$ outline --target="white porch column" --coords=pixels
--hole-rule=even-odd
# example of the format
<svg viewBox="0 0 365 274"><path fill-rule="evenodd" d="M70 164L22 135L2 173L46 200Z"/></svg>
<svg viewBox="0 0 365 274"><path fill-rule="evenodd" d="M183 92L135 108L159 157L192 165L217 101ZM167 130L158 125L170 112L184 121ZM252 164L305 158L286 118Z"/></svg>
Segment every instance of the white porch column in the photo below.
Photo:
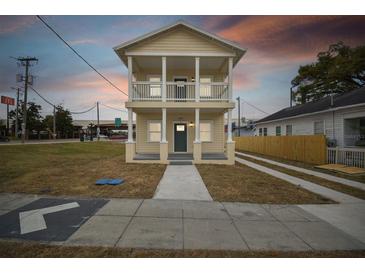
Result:
<svg viewBox="0 0 365 274"><path fill-rule="evenodd" d="M128 101L132 101L133 94L132 79L133 74L132 61L132 57L130 56L128 56Z"/></svg>
<svg viewBox="0 0 365 274"><path fill-rule="evenodd" d="M166 83L166 57L162 57L162 101L165 102L166 102L166 92L167 88Z"/></svg>
<svg viewBox="0 0 365 274"><path fill-rule="evenodd" d="M228 135L227 142L232 142L232 111L230 108L228 111L227 123L228 123L227 127L227 131Z"/></svg>
<svg viewBox="0 0 365 274"><path fill-rule="evenodd" d="M228 62L228 94L229 98L228 98L231 102L232 98L233 90L233 57L229 57Z"/></svg>
<svg viewBox="0 0 365 274"><path fill-rule="evenodd" d="M128 143L133 143L133 110L132 108L128 108Z"/></svg>
<svg viewBox="0 0 365 274"><path fill-rule="evenodd" d="M167 121L166 112L166 108L162 108L162 136L161 141L162 143L166 143L167 142L166 137L166 119Z"/></svg>
<svg viewBox="0 0 365 274"><path fill-rule="evenodd" d="M198 102L199 102L200 98L200 59L199 57L195 57L195 101Z"/></svg>
<svg viewBox="0 0 365 274"><path fill-rule="evenodd" d="M196 108L195 111L195 143L200 143L200 116L199 118L200 113L200 109L198 108Z"/></svg>

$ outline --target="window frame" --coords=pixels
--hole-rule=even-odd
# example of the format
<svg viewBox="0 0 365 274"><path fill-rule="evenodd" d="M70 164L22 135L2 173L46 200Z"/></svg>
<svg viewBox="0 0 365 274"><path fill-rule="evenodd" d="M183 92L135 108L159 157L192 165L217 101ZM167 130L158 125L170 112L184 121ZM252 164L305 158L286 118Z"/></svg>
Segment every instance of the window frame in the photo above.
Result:
<svg viewBox="0 0 365 274"><path fill-rule="evenodd" d="M275 136L282 136L282 132L281 125L277 125L279 126L275 126ZM280 130L279 135L277 129L279 128Z"/></svg>
<svg viewBox="0 0 365 274"><path fill-rule="evenodd" d="M200 140L203 144L203 142L205 143L209 143L213 142L213 121L211 120L201 120L199 124L200 124L199 126L199 130ZM202 138L202 129L201 125L207 123L205 124L210 124L210 140L208 141L203 141ZM203 132L207 132L209 131L205 131Z"/></svg>
<svg viewBox="0 0 365 274"><path fill-rule="evenodd" d="M150 143L159 143L161 142L162 134L162 120L148 120L147 123L147 142ZM151 137L150 134L151 132L154 133L160 132L160 140L158 141L152 141L150 137ZM150 124L153 123L159 123L160 125L160 131L151 131L150 128Z"/></svg>
<svg viewBox="0 0 365 274"><path fill-rule="evenodd" d="M286 136L292 136L293 134L293 125L291 124L287 124L286 127L286 133L285 131ZM288 134L288 128L290 125L290 134Z"/></svg>
<svg viewBox="0 0 365 274"><path fill-rule="evenodd" d="M325 121L323 120L314 120L313 123L313 135L325 135ZM316 123L322 123L322 133L316 133Z"/></svg>

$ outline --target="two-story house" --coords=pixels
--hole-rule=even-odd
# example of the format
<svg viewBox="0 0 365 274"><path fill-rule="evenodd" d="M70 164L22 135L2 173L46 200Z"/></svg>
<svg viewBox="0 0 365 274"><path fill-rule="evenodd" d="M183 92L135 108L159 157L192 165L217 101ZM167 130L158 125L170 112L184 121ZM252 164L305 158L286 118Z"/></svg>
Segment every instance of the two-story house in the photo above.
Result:
<svg viewBox="0 0 365 274"><path fill-rule="evenodd" d="M234 164L234 153L235 145L232 139L231 118L235 104L232 100L233 76L233 69L245 53L245 49L232 42L202 30L184 22L178 22L116 46L114 50L128 69L128 101L125 105L128 110L128 140L126 144L126 162L169 163L176 160L186 160L196 163ZM227 138L224 130L224 116L227 112L228 130ZM133 139L133 120L135 114L136 120L136 140Z"/></svg>

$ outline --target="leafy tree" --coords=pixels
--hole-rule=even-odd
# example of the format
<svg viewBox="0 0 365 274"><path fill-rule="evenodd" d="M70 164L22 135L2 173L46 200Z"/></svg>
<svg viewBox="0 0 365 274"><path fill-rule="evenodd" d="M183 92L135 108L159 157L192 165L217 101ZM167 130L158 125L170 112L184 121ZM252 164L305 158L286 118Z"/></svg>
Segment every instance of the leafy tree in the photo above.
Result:
<svg viewBox="0 0 365 274"><path fill-rule="evenodd" d="M28 102L27 105L27 133L34 130L39 132L40 131L44 129L42 121L42 117L40 113L42 109L42 107L33 102ZM18 116L19 122L19 128L23 122L23 108L19 107L19 112ZM9 113L10 120L11 119L15 119L16 117L16 111L12 109ZM22 101L21 100L19 106L24 106Z"/></svg>
<svg viewBox="0 0 365 274"><path fill-rule="evenodd" d="M318 100L332 93L341 93L348 92L365 85L365 45L360 46L353 48L346 46L343 42L339 42L336 44L330 45L328 50L325 52L320 52L317 56L317 61L311 64L306 65L299 68L297 76L291 82L294 94L294 100L299 104Z"/></svg>
<svg viewBox="0 0 365 274"><path fill-rule="evenodd" d="M56 105L56 130L60 138L66 138L71 135L73 131L72 116L69 110L65 109L64 109L62 105L58 105L57 107ZM53 115L47 115L43 121L44 126L50 131L52 132L53 130Z"/></svg>

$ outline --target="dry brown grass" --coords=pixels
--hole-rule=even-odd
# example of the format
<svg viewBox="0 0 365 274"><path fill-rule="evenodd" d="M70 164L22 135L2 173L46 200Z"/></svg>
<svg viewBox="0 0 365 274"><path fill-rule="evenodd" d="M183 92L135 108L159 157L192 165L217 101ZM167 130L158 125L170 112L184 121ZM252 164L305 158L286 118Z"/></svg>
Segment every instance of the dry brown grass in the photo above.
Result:
<svg viewBox="0 0 365 274"><path fill-rule="evenodd" d="M237 202L259 203L278 204L310 204L333 203L333 201L299 187L267 174L255 170L242 164L237 163L233 166L219 165L196 165L210 193L214 200L228 202L228 201Z"/></svg>
<svg viewBox="0 0 365 274"><path fill-rule="evenodd" d="M17 146L4 146L0 147L1 158L0 163L0 192L11 192L56 195L88 196L93 197L113 197L120 198L124 197L145 198L151 198L165 169L165 165L151 164L126 164L124 160L124 145L110 142L96 142L92 143L57 144ZM125 178L125 184L114 186L99 186L95 185L96 180L102 178Z"/></svg>
<svg viewBox="0 0 365 274"><path fill-rule="evenodd" d="M318 177L311 175L306 174L285 168L271 164L258 160L252 158L239 155L236 156L238 157L258 164L287 174L296 177L327 187L332 189L361 199L365 199L365 191L362 190L357 188L345 185L331 181Z"/></svg>
<svg viewBox="0 0 365 274"><path fill-rule="evenodd" d="M5 258L67 258L134 258L138 257L167 258L194 257L192 258L222 258L220 257L247 258L295 258L341 258L345 257L352 258L361 258L365 257L365 250L349 251L308 251L298 252L266 251L235 251L213 250L166 250L144 249L111 248L103 247L59 246L28 242L0 241L0 257Z"/></svg>
<svg viewBox="0 0 365 274"><path fill-rule="evenodd" d="M244 151L236 150L247 154L248 154L260 157L265 158L279 162L296 166L312 170L319 172L326 173L335 176L351 180L354 180L360 182L365 183L365 174L347 174L339 172L331 171L332 170L319 169L314 166L316 165L313 165L306 163L296 161L288 160L276 157L255 153Z"/></svg>

